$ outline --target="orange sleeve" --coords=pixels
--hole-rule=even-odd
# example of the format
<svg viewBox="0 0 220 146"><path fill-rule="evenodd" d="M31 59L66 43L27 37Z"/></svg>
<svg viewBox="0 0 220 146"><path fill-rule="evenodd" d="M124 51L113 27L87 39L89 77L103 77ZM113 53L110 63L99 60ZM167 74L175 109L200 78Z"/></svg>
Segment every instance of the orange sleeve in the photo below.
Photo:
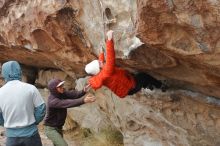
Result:
<svg viewBox="0 0 220 146"><path fill-rule="evenodd" d="M102 81L98 76L94 76L89 79L89 83L94 90L95 88L95 90L101 87L102 85Z"/></svg>
<svg viewBox="0 0 220 146"><path fill-rule="evenodd" d="M95 90L102 87L103 83L103 81L104 81L106 77L104 71L102 71L104 70L100 71L100 73L94 76L93 76L89 79L89 83L94 90L95 88Z"/></svg>
<svg viewBox="0 0 220 146"><path fill-rule="evenodd" d="M104 62L104 53L103 52L99 54L99 61Z"/></svg>
<svg viewBox="0 0 220 146"><path fill-rule="evenodd" d="M115 55L114 44L113 40L107 40L106 43L106 63L103 69L106 75L109 76L113 73L115 66Z"/></svg>
<svg viewBox="0 0 220 146"><path fill-rule="evenodd" d="M95 88L95 90L101 87L102 87L103 83L103 82L107 77L111 76L114 70L115 66L115 56L114 45L113 40L107 40L106 45L106 63L103 68L98 74L94 76L89 79L89 83L94 90ZM99 59L100 61L100 57L102 60L102 54L100 54ZM103 59L104 57L104 52L103 54Z"/></svg>

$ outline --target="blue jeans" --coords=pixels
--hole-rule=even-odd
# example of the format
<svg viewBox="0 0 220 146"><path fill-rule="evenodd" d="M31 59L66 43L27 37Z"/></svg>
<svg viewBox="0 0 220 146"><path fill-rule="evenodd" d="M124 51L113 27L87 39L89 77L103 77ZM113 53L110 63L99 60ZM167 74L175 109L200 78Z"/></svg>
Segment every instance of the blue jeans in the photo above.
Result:
<svg viewBox="0 0 220 146"><path fill-rule="evenodd" d="M6 144L6 146L42 146L42 143L40 138L39 133L36 133L36 134L30 137L7 137Z"/></svg>

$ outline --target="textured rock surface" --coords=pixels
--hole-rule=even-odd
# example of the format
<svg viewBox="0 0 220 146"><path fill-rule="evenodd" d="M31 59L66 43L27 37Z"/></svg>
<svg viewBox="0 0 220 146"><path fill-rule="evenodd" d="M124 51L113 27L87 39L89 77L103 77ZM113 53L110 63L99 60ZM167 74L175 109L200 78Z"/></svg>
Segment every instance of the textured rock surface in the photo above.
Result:
<svg viewBox="0 0 220 146"><path fill-rule="evenodd" d="M83 127L99 130L99 128L105 123L106 127L108 124L105 119L106 115L109 119L109 123L113 123L116 128L120 130L124 137L124 145L129 146L218 146L220 142L218 138L220 136L219 127L220 111L219 107L220 101L217 106L213 100L217 100L194 92L179 90L164 93L160 91L151 91L146 89L134 96L129 96L125 99L121 99L116 96L106 88L103 88L94 93L97 98L97 102L89 107L84 106L77 108L72 108L70 111L73 119L77 118L76 121ZM98 128L94 122L99 123L100 120L104 123ZM104 116L95 117L102 112ZM77 116L73 116L77 113L81 113ZM94 124L93 128L90 127Z"/></svg>
<svg viewBox="0 0 220 146"><path fill-rule="evenodd" d="M173 79L180 80L185 82L193 88L211 95L219 97L219 59L219 36L218 38L219 30L219 2L211 0L200 0L196 1L188 0L182 0L178 1L174 0L160 0L156 2L152 0L145 1L139 0L138 3L138 31L141 39L150 49L147 50L155 50L170 57L160 57L154 61L161 65L161 62L166 62L173 67L168 68L164 68L164 66L159 67L160 69L155 71ZM150 55L152 56L151 60L155 60L155 55ZM166 61L171 57L174 61Z"/></svg>
<svg viewBox="0 0 220 146"><path fill-rule="evenodd" d="M117 64L131 71L145 71L158 78L167 79L172 88L167 94L161 94L158 90L153 93L139 94L122 100L117 98L105 88L95 93L98 98L97 104L86 107L70 110L70 124L72 119L86 127L99 131L98 124L104 121L102 127L110 125L117 128L123 133L125 145L170 146L189 146L216 146L220 144L218 140L220 128L219 102L220 94L220 66L219 53L220 49L219 32L220 2L216 0L127 0L120 1L116 0L82 0L78 1L72 0L0 0L0 62L2 63L8 60L15 59L22 63L25 75L24 80L44 88L51 77L58 77L67 81L68 88L74 86L74 79L85 76L84 65L98 56L99 50L104 44L104 34L109 29L113 29L115 33L115 45L117 57ZM77 117L73 118L75 113L80 113ZM91 111L94 116L87 115ZM92 120L95 116L98 120Z"/></svg>
<svg viewBox="0 0 220 146"><path fill-rule="evenodd" d="M0 12L0 50L1 54L0 59L2 62L10 59L16 59L25 65L34 66L40 68L52 68L61 69L71 76L80 76L84 75L83 67L89 61L93 59L97 56L100 47L104 45L104 33L109 29L115 30L115 40L118 59L117 63L123 67L138 71L150 71L155 75L162 76L171 80L180 82L181 87L205 93L211 96L220 97L219 85L220 81L219 76L219 31L219 2L212 0L200 0L196 1L188 0L184 1L168 0L160 0L156 1L152 0L106 1L100 0L90 1L84 0L80 1L64 0L38 0L28 1L2 0Z"/></svg>
<svg viewBox="0 0 220 146"><path fill-rule="evenodd" d="M58 70L53 70L49 69L51 70L39 70L37 74L37 78L38 77L35 81L35 84L39 87L47 87L48 82L52 79L55 78L59 78L60 80L64 80L65 82L65 88L68 89L73 89L73 88L75 84L75 80L74 82L75 76L69 77L71 76L68 76L65 72Z"/></svg>

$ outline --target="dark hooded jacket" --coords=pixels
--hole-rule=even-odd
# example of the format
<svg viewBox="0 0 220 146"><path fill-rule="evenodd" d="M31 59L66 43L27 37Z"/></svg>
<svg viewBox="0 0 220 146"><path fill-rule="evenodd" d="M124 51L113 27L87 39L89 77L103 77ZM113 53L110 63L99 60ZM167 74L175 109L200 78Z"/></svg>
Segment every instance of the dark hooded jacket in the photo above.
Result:
<svg viewBox="0 0 220 146"><path fill-rule="evenodd" d="M85 93L84 91L76 91L74 90L70 91L66 91L63 93L62 94L57 92L56 87L56 86L62 81L57 79L53 79L49 82L48 87L50 91L50 94L48 98L47 105L47 112L45 120L45 125L47 126L56 127L61 129L65 122L65 121L67 114L67 108L79 106L83 104L84 104L84 98L79 98L81 97L86 94Z"/></svg>

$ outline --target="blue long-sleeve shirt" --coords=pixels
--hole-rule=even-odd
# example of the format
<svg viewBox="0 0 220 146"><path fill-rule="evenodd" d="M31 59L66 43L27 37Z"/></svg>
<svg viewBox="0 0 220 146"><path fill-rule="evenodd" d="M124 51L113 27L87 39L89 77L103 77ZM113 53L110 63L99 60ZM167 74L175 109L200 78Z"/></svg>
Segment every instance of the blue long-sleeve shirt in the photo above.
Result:
<svg viewBox="0 0 220 146"><path fill-rule="evenodd" d="M36 122L34 123L38 124L43 120L46 113L46 104L45 103L35 108L34 113L35 118Z"/></svg>
<svg viewBox="0 0 220 146"><path fill-rule="evenodd" d="M0 126L4 126L4 119L2 113L0 113Z"/></svg>

